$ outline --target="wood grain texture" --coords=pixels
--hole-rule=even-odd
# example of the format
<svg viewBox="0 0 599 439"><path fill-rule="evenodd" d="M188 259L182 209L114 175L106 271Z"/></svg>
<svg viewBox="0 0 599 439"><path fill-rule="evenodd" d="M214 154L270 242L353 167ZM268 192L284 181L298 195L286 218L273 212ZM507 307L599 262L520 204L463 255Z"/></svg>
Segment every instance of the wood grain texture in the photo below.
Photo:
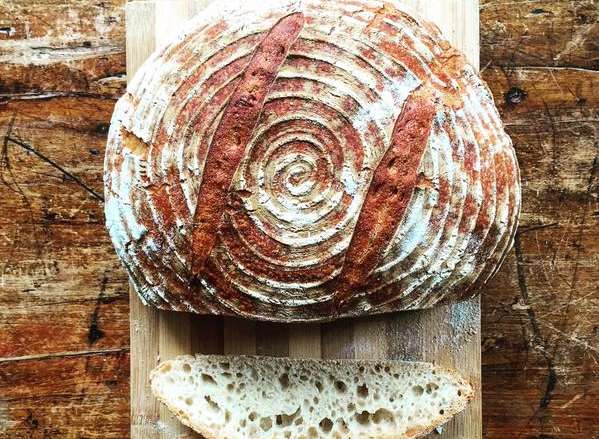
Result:
<svg viewBox="0 0 599 439"><path fill-rule="evenodd" d="M127 280L104 232L102 202L62 171L66 171L100 194L106 131L115 98L123 93L125 81L125 51L124 0L102 1L17 0L0 2L0 139L15 138L54 162L54 166L18 144L0 142L0 274L0 438L125 438L129 436L129 328ZM517 150L524 180L523 207L518 256L514 250L482 298L483 425L485 438L574 439L599 436L597 410L599 396L597 316L599 191L597 175L599 93L597 89L597 5L591 0L481 0L481 64ZM319 329L291 326L290 351L336 356L328 342L336 337L355 338L339 323L323 325L322 343ZM224 327L221 319L211 318L195 323L193 342L197 351L222 352ZM21 55L25 45L33 56L48 52L55 54L43 65ZM362 330L378 331L375 321ZM553 57L566 49L566 54L555 61Z"/></svg>
<svg viewBox="0 0 599 439"><path fill-rule="evenodd" d="M9 0L0 2L0 94L24 97L29 96L74 94L101 97L118 97L122 94L125 81L125 36L123 0L58 2L52 1Z"/></svg>
<svg viewBox="0 0 599 439"><path fill-rule="evenodd" d="M480 10L482 23L481 36L484 42L481 52L481 66L497 60L504 65L535 67L577 67L595 70L599 67L599 58L597 54L599 47L599 12L595 0L583 0L577 1L563 0L500 1L490 0L482 0Z"/></svg>
<svg viewBox="0 0 599 439"><path fill-rule="evenodd" d="M183 354L193 352L195 348L211 348L211 342L199 334L192 336L192 330L196 331L201 323L191 322L194 317L184 313L162 312L152 307L144 306L135 293L131 290L130 328L131 346L131 437L152 439L185 438L199 437L192 430L181 424L169 410L152 396L149 386L149 373L159 362ZM191 17L192 11L190 5L184 2L161 3L147 2L140 2L126 9L127 63L127 75L129 80L146 58L169 37L170 26L174 23L183 23ZM213 326L205 329L208 337L218 330L218 322L213 322Z"/></svg>
<svg viewBox="0 0 599 439"><path fill-rule="evenodd" d="M476 385L478 397L468 409L446 425L434 437L480 439L482 432L480 385L480 304L478 298L466 303L446 306L422 312L408 313L340 321L321 325L282 324L250 321L237 318L212 319L212 324L223 328L222 351L227 354L255 354L259 355L336 358L384 359L388 358L430 361L456 368ZM152 358L169 359L181 353L196 353L192 339L202 337L189 331L198 327L206 317L149 310L139 306L139 300L133 292L131 298L132 394L132 438L160 437L166 432L174 437L183 437L192 434L183 427L161 406L157 412L155 405L142 403L152 400L147 382L148 373L155 363ZM132 2L127 7L127 44L129 78L143 60L143 56L156 42L151 35L161 35L161 28L185 17L173 14L165 18L156 12L165 2ZM455 22L455 27L443 22L450 35L454 35L454 44L469 41L463 48L470 51L471 58L477 59L478 46L470 43L478 40L475 26L464 26L459 10L444 10L441 15L427 7L428 3L415 2L411 5L421 12ZM143 321L155 322L157 312L158 332L133 331L134 322ZM169 2L174 10L191 11L185 5L196 4L192 1ZM149 428L140 429L136 419L151 420ZM219 330L204 323L203 328L209 334ZM140 352L138 342L146 349Z"/></svg>

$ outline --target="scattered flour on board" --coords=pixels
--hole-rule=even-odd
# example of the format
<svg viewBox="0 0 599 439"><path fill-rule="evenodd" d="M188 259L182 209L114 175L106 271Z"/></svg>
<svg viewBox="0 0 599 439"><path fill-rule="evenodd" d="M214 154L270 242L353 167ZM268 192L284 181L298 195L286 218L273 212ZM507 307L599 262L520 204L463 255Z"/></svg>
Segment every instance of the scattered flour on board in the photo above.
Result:
<svg viewBox="0 0 599 439"><path fill-rule="evenodd" d="M477 300L468 300L451 305L441 305L431 309L408 311L397 314L397 320L394 324L394 329L390 335L395 338L396 351L393 353L401 360L416 360L420 358L421 343L425 342L431 350L430 354L434 355L446 349L456 353L462 350L467 343L476 335L480 323L480 312ZM424 339L419 338L413 334L422 334ZM427 331L423 328L426 321Z"/></svg>
<svg viewBox="0 0 599 439"><path fill-rule="evenodd" d="M450 327L450 333L443 332L446 343L449 343L454 350L459 350L470 338L476 334L480 319L480 308L477 301L469 300L455 304L450 313L450 319L448 323Z"/></svg>

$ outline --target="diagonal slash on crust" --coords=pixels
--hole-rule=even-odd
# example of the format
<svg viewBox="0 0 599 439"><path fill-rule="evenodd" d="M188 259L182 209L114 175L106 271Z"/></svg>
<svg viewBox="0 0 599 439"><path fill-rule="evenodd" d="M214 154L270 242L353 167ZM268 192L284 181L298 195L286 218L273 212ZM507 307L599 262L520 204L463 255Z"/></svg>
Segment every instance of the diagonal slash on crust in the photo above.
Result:
<svg viewBox="0 0 599 439"><path fill-rule="evenodd" d="M200 274L216 242L218 226L223 213L232 179L246 151L246 147L251 137L260 115L267 96L278 74L279 70L286 59L291 46L297 39L304 25L304 17L302 13L294 13L284 17L276 23L256 49L244 72L239 84L228 102L212 140L204 168L204 172L198 193L196 210L194 215L191 250L191 262L192 274L196 277Z"/></svg>
<svg viewBox="0 0 599 439"><path fill-rule="evenodd" d="M366 197L362 205L359 217L350 243L346 253L341 272L336 281L335 307L337 311L356 289L364 285L370 275L380 262L398 226L404 215L417 181L420 162L427 145L436 110L432 97L421 91L416 91L407 100L395 124L390 145L375 171Z"/></svg>

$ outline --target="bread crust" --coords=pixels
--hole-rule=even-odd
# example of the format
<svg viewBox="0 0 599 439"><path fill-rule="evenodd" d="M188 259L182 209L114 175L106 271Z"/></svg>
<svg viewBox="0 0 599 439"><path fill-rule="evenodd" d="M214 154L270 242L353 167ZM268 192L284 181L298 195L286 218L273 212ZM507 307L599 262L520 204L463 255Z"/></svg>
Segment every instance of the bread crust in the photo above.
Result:
<svg viewBox="0 0 599 439"><path fill-rule="evenodd" d="M198 202L194 215L190 256L193 276L201 276L206 260L209 256L216 241L216 235L223 213L222 207L226 203L233 176L246 152L246 147L254 130L266 98L282 64L286 58L290 47L296 40L303 26L303 13L294 13L283 18L273 26L256 49L224 111L210 145L197 198Z"/></svg>
<svg viewBox="0 0 599 439"><path fill-rule="evenodd" d="M394 126L390 146L383 156L374 173L346 254L341 272L336 281L335 312L340 313L341 306L351 297L352 293L365 285L370 275L380 263L384 254L381 250L388 247L404 214L417 182L418 169L427 144L436 110L433 101L433 97L425 91L413 93L407 100Z"/></svg>
<svg viewBox="0 0 599 439"><path fill-rule="evenodd" d="M266 0L254 3L236 1L207 6L174 41L159 50L143 65L116 106L110 130L105 163L106 220L111 239L141 299L160 308L204 314L238 315L254 319L280 321L323 321L343 317L431 307L440 302L453 301L476 294L497 269L512 244L520 208L519 172L511 141L505 133L490 92L463 55L451 47L434 24L378 1Z"/></svg>

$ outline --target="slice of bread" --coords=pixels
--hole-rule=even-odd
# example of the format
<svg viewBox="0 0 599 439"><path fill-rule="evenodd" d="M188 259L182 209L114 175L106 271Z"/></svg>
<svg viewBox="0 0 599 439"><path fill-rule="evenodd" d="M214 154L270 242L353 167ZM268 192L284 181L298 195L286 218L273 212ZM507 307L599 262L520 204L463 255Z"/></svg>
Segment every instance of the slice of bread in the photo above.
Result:
<svg viewBox="0 0 599 439"><path fill-rule="evenodd" d="M210 439L301 439L324 438L353 439L395 439L420 437L446 422L454 415L463 410L474 394L472 386L454 372L426 363L388 361L384 362L349 360L305 360L282 358L239 356L184 356L162 363L150 374L153 393L185 424Z"/></svg>

